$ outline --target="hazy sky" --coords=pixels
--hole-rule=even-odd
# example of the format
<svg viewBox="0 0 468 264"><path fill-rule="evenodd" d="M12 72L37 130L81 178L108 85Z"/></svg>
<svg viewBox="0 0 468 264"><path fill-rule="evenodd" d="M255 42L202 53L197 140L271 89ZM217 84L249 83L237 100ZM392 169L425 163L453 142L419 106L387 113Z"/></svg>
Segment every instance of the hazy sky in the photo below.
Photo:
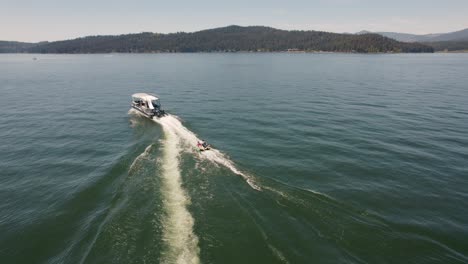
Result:
<svg viewBox="0 0 468 264"><path fill-rule="evenodd" d="M285 29L318 30L336 32L356 32L361 30L380 31L392 31L422 34L453 31L468 28L468 0L448 0L442 1L424 0L326 0L292 0L288 1L244 0L231 1L197 0L188 1L182 0L163 1L155 0L118 0L110 1L88 0L0 0L0 40L34 41L67 39L89 35L135 33L144 31L159 32L193 31L229 25L262 25Z"/></svg>

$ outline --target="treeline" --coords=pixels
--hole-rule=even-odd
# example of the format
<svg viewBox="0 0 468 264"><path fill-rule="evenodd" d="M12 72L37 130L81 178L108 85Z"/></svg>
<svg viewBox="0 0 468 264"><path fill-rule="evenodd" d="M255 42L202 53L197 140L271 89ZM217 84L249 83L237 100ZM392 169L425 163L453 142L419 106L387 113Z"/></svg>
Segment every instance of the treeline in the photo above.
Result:
<svg viewBox="0 0 468 264"><path fill-rule="evenodd" d="M447 52L454 51L468 51L468 41L442 41L438 42L429 42L423 43L429 46L433 47L434 51L449 51Z"/></svg>
<svg viewBox="0 0 468 264"><path fill-rule="evenodd" d="M45 53L90 53L133 52L137 53L150 52L235 52L242 51L265 52L288 51L286 50L301 51L350 52L367 53L390 52L433 52L433 48L424 44L414 43L404 43L376 34L364 34L360 35L348 34L342 34L314 31L290 31L258 26L246 27L230 26L228 27L206 30L190 33L177 33L165 34L147 33L131 34L115 36L92 36L69 40L45 43L26 48L22 52Z"/></svg>
<svg viewBox="0 0 468 264"><path fill-rule="evenodd" d="M0 41L0 53L18 53L25 52L30 48L38 44L34 43L28 43L12 41Z"/></svg>

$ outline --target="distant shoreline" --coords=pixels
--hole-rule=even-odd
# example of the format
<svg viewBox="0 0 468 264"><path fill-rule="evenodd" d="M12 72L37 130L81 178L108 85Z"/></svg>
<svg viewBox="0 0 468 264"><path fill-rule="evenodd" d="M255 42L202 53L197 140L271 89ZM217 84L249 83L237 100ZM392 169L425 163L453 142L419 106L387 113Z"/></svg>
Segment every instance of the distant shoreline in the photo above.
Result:
<svg viewBox="0 0 468 264"><path fill-rule="evenodd" d="M271 54L275 53L284 54L360 54L364 55L401 54L445 54L443 53L452 54L461 54L468 53L468 50L459 50L455 51L439 51L420 53L396 52L356 52L334 51L227 51L208 51L186 52L98 52L78 53L74 52L66 53L62 52L58 53L49 52L51 53L27 52L8 52L0 53L0 55L5 54L14 54L47 55L91 55L95 54L95 55L126 54Z"/></svg>
<svg viewBox="0 0 468 264"><path fill-rule="evenodd" d="M468 53L468 50L457 50L455 51L437 51L434 53Z"/></svg>
<svg viewBox="0 0 468 264"><path fill-rule="evenodd" d="M287 54L366 54L370 55L375 54L420 54L443 53L468 53L468 51L461 51L463 52L455 51L443 52L439 51L435 52L413 52L415 53L407 52L357 52L335 51L207 51L185 52L160 52L155 51L151 52L80 52L82 53L74 52L68 52L70 53L62 52L50 52L46 53L34 52L5 52L0 54L24 54L45 55L49 54L60 55L81 55L104 54L270 54L274 53Z"/></svg>
<svg viewBox="0 0 468 264"><path fill-rule="evenodd" d="M206 52L315 52L323 53L328 52L357 53L431 53L435 50L430 46L419 43L405 43L377 34L350 34L315 31L282 30L269 27L257 26L249 26L245 27L233 25L225 27L209 29L190 33L180 32L163 34L159 33L145 32L133 34L88 36L74 39L50 42L26 43L11 41L0 41L0 53L16 52L35 53L63 53L67 54L108 53L114 52L133 53L168 53L179 52L183 53Z"/></svg>

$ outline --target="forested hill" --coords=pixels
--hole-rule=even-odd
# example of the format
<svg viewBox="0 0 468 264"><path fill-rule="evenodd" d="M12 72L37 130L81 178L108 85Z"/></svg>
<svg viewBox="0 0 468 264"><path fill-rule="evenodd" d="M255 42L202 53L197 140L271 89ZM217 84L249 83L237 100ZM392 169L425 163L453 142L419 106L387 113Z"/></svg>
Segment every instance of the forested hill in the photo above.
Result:
<svg viewBox="0 0 468 264"><path fill-rule="evenodd" d="M0 53L15 53L24 52L30 48L34 46L40 44L38 43L30 43L11 41L0 41Z"/></svg>
<svg viewBox="0 0 468 264"><path fill-rule="evenodd" d="M69 40L44 43L25 49L24 52L45 53L98 53L121 52L224 52L247 51L304 51L351 52L369 53L380 52L434 52L432 47L417 43L404 43L376 34L364 34L360 35L348 34L342 34L314 31L289 31L259 26L242 27L237 25L206 30L190 33L181 32L168 34L146 33L132 34L113 36L92 36Z"/></svg>

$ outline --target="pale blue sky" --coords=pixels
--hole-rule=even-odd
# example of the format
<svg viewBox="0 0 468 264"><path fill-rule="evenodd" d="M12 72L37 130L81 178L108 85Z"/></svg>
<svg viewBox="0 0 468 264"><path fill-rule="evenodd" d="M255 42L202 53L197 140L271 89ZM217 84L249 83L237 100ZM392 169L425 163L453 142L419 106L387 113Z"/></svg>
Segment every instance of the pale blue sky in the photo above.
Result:
<svg viewBox="0 0 468 264"><path fill-rule="evenodd" d="M135 33L144 31L159 32L193 31L235 24L240 25L262 25L285 29L318 30L336 32L356 32L364 29L374 31L391 31L413 33L433 33L453 31L468 28L468 0L425 1L421 0L388 0L384 1L358 0L295 0L287 1L245 0L229 1L199 0L193 1L175 0L171 1L127 0L102 1L96 0L0 0L0 40L38 41L67 39L89 35Z"/></svg>

